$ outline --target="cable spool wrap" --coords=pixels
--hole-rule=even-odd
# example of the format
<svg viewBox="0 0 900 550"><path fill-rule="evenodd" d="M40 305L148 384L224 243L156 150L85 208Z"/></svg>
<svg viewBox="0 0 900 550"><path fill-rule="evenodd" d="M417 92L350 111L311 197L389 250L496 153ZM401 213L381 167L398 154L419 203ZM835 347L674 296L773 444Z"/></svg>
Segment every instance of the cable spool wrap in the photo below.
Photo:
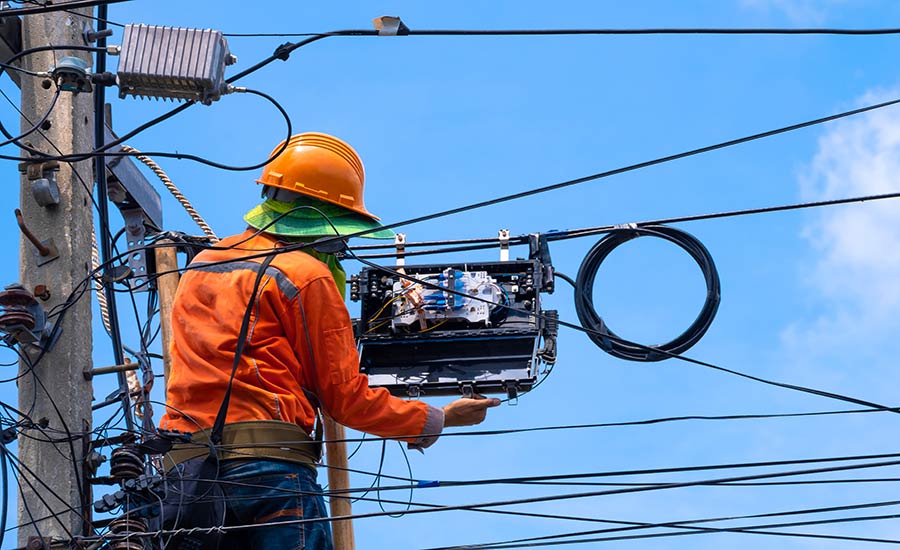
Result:
<svg viewBox="0 0 900 550"><path fill-rule="evenodd" d="M700 340L712 323L720 303L720 280L712 257L701 242L687 232L661 225L636 226L632 225L613 230L591 248L579 268L575 288L575 303L577 315L583 327L589 330L588 336L596 345L609 354L621 359L644 362L660 361L688 350ZM593 286L600 265L616 247L635 238L644 236L660 238L676 244L691 255L703 273L707 289L706 299L702 309L692 324L680 335L667 343L650 346L639 345L622 339L611 330L593 307Z"/></svg>

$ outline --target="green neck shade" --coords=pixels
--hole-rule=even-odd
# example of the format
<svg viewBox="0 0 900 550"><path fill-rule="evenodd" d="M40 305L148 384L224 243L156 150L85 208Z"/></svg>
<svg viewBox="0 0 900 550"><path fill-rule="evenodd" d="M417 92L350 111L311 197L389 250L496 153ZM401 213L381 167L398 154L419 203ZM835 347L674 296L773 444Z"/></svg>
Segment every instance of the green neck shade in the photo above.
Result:
<svg viewBox="0 0 900 550"><path fill-rule="evenodd" d="M337 286L339 292L344 301L346 298L346 273L340 263L334 255L321 253L311 249L306 251L307 252L327 265Z"/></svg>

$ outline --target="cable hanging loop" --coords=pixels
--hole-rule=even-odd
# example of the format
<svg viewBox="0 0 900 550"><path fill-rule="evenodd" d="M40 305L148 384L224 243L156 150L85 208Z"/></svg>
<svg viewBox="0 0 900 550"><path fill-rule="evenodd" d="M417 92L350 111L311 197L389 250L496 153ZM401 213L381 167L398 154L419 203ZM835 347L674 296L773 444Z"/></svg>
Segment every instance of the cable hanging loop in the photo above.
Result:
<svg viewBox="0 0 900 550"><path fill-rule="evenodd" d="M612 230L592 247L579 268L575 288L575 305L578 318L591 340L604 351L618 358L632 361L649 362L660 361L685 352L698 342L706 332L714 319L720 302L720 280L713 259L702 243L690 234L674 228L660 225L639 226L627 223ZM702 309L692 324L680 335L669 342L654 346L637 345L622 339L611 330L593 307L593 284L600 266L607 256L620 245L635 238L644 236L660 238L678 245L694 259L703 273L707 289L707 296Z"/></svg>

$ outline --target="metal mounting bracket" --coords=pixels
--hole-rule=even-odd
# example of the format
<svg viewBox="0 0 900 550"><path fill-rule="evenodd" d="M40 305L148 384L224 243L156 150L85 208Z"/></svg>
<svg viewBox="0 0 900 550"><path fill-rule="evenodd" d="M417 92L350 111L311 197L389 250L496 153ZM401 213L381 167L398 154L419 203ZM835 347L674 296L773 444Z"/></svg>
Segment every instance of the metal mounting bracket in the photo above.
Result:
<svg viewBox="0 0 900 550"><path fill-rule="evenodd" d="M146 230L144 224L144 214L141 209L128 209L121 212L126 224L127 248L128 252L127 263L132 272L132 277L128 279L128 283L131 288L144 288L147 282L148 272L147 251L145 247Z"/></svg>
<svg viewBox="0 0 900 550"><path fill-rule="evenodd" d="M464 398L475 398L475 392L474 387L472 383L460 383L460 390Z"/></svg>
<svg viewBox="0 0 900 550"><path fill-rule="evenodd" d="M19 164L19 171L24 174L31 183L31 191L33 196L38 204L43 207L55 206L60 203L57 179L57 173L60 167L58 161L51 161L41 162L38 160L23 162Z"/></svg>
<svg viewBox="0 0 900 550"><path fill-rule="evenodd" d="M3 15L0 9L0 59L7 60L22 51L22 21L20 17L16 16ZM5 71L17 86L21 87L21 74L17 71ZM17 61L16 65L20 65Z"/></svg>
<svg viewBox="0 0 900 550"><path fill-rule="evenodd" d="M507 382L504 386L508 399L508 405L514 406L518 404L518 389L514 382Z"/></svg>
<svg viewBox="0 0 900 550"><path fill-rule="evenodd" d="M509 261L509 247L510 231L507 229L502 229L498 231L498 237L500 244L500 261Z"/></svg>
<svg viewBox="0 0 900 550"><path fill-rule="evenodd" d="M131 158L123 156L105 156L106 165L110 179L110 198L120 210L139 208L146 218L146 223L152 227L160 228L163 226L161 200L160 195L141 172ZM118 139L107 124L105 131L105 139L107 143ZM117 193L113 193L113 187L118 187Z"/></svg>
<svg viewBox="0 0 900 550"><path fill-rule="evenodd" d="M406 236L404 233L397 233L395 236L394 244L396 248L396 266L401 267L405 265L405 258Z"/></svg>

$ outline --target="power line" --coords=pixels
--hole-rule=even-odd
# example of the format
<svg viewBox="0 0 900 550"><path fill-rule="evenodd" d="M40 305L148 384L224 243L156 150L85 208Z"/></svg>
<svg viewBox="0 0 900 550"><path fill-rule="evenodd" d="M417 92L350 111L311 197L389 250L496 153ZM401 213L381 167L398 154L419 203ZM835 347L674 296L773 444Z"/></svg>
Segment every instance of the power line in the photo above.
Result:
<svg viewBox="0 0 900 550"><path fill-rule="evenodd" d="M712 28L697 27L683 28L669 27L667 28L647 28L555 29L431 29L400 31L399 36L536 36L623 35L834 35L857 36L892 35L900 34L900 28L865 28L861 29L837 28ZM281 37L352 36L378 36L377 30L361 29L354 31L345 31L341 34L323 33L223 33L226 37L249 38Z"/></svg>
<svg viewBox="0 0 900 550"><path fill-rule="evenodd" d="M126 2L132 0L69 0L57 4L50 1L48 1L39 7L33 7L13 8L4 10L0 10L0 16L6 17L7 16L13 17L18 16L43 14L58 11L66 11L76 9L101 6L116 3Z"/></svg>
<svg viewBox="0 0 900 550"><path fill-rule="evenodd" d="M507 195L417 217L383 226L388 229L415 224L524 198L589 182L702 154L765 138L774 136L892 106L900 103L900 98L871 105L860 108L787 126L730 140L653 159L590 175ZM365 235L367 231L362 231L345 237L348 238Z"/></svg>
<svg viewBox="0 0 900 550"><path fill-rule="evenodd" d="M655 351L672 358L677 358L686 362L709 368L761 383L774 386L856 404L875 409L894 412L898 412L896 409L869 401L832 392L770 380L681 355L626 340L607 333L608 338L622 344L651 351ZM447 289L426 281L421 280L385 266L375 264L359 257L348 250L350 255L365 265L387 272L397 277L454 294L461 294L456 291ZM242 256L239 260L244 260L264 257L301 249L311 246L311 243L301 243L297 245L291 245L268 251ZM559 325L589 334L598 334L594 330L562 320L558 320ZM501 304L495 304L489 300L465 295L470 299L504 307L508 307ZM204 264L209 265L234 262L238 258ZM330 238L322 241L330 241L339 240L338 238ZM319 212L326 220L327 216Z"/></svg>
<svg viewBox="0 0 900 550"><path fill-rule="evenodd" d="M543 502L554 502L575 499L645 492L650 489L643 487L630 487L611 490L524 498L457 505L447 505L424 509L415 509L407 511L404 515L414 515L441 512L470 510L474 508L492 508ZM802 470L738 476L708 480L692 481L662 484L652 490L675 489L710 485L736 481L749 481L766 478L808 475L838 471L894 466L900 465L900 459L891 461L826 467ZM225 533L260 528L261 524L250 524L207 528L165 530L143 533L132 533L109 538L105 540L113 540L126 537L149 537L163 535L176 535L190 532L195 533ZM346 516L279 521L278 526L299 525L316 522L327 522L382 517L393 512L373 512ZM95 537L83 537L79 540L90 541L99 540Z"/></svg>
<svg viewBox="0 0 900 550"><path fill-rule="evenodd" d="M788 524L772 524L750 527L716 528L699 527L695 524L780 517L798 515L804 515L842 512L879 507L888 507L900 505L899 500L815 508L744 515L737 515L654 523L603 519L603 523L611 523L621 525L620 527L574 532L536 537L531 537L493 543L433 548L427 550L458 550L464 548L513 548L512 544L527 542L544 542L556 539L628 531L665 528L687 529L705 532L745 532L756 529L818 524L819 519L811 522L792 522ZM578 543L583 541L567 541L573 543Z"/></svg>
<svg viewBox="0 0 900 550"><path fill-rule="evenodd" d="M842 401L876 409L894 412L900 412L893 408L873 402L845 395L789 383L779 382L748 374L676 353L663 348L649 346L627 340L608 332L602 333L594 328L586 327L556 318L552 320L562 326L588 334L607 338L615 343L635 349L641 349L649 353L656 353L671 358L676 358L689 363L709 368L768 385ZM348 250L350 256L367 266L386 272L391 275L420 285L447 293L463 296L471 300L487 303L493 306L509 308L510 306L502 304L496 304L491 301L477 296L473 296L426 281L411 276L386 266L378 265L358 257ZM543 314L533 314L538 318L545 319ZM287 251L293 247L286 247L280 250ZM330 222L324 214L319 212L325 219Z"/></svg>
<svg viewBox="0 0 900 550"><path fill-rule="evenodd" d="M881 409L884 410L888 410L886 409ZM511 200L511 199L510 198L510 200Z"/></svg>
<svg viewBox="0 0 900 550"><path fill-rule="evenodd" d="M682 526L675 526L682 531L591 538L563 541L543 540L544 536L531 539L519 539L524 542L476 544L452 547L433 548L428 550L485 549L500 550L591 543L671 537L689 535L720 533L736 533L835 540L877 543L900 544L900 540L814 533L767 531L763 529L818 525L823 525L865 521L887 520L900 518L900 513L887 515L842 518L796 522L787 522L745 527L719 528ZM528 542L535 539L539 542Z"/></svg>
<svg viewBox="0 0 900 550"><path fill-rule="evenodd" d="M568 230L544 232L540 233L550 242L600 235L625 226L632 225L639 227L650 225L668 225L678 223L709 220L832 206L900 198L900 192L876 194L771 206L665 218L583 228ZM498 247L499 239L495 237L434 241L410 242L404 243L407 248L430 246L465 245L457 248L443 248L421 251L405 251L404 256L439 254L454 252L488 249ZM371 250L396 248L395 244L352 245L351 250ZM397 257L396 252L380 254L362 254L357 256L368 259L375 259ZM522 245L528 242L528 234L509 238L510 245Z"/></svg>
<svg viewBox="0 0 900 550"><path fill-rule="evenodd" d="M441 432L440 438L491 436L506 435L538 432L640 426L645 426L666 423L690 421L721 421L796 418L853 414L864 414L888 412L900 412L900 407L893 410L868 409L861 409L791 413L749 414L714 415L690 415L654 418L641 420L613 422L576 424L488 430ZM347 438L336 440L325 440L322 442L369 443L398 439L392 438L373 437L365 434L359 438ZM289 442L273 442L272 445L285 444ZM418 434L410 434L399 438L413 437ZM221 447L227 449L227 444Z"/></svg>

